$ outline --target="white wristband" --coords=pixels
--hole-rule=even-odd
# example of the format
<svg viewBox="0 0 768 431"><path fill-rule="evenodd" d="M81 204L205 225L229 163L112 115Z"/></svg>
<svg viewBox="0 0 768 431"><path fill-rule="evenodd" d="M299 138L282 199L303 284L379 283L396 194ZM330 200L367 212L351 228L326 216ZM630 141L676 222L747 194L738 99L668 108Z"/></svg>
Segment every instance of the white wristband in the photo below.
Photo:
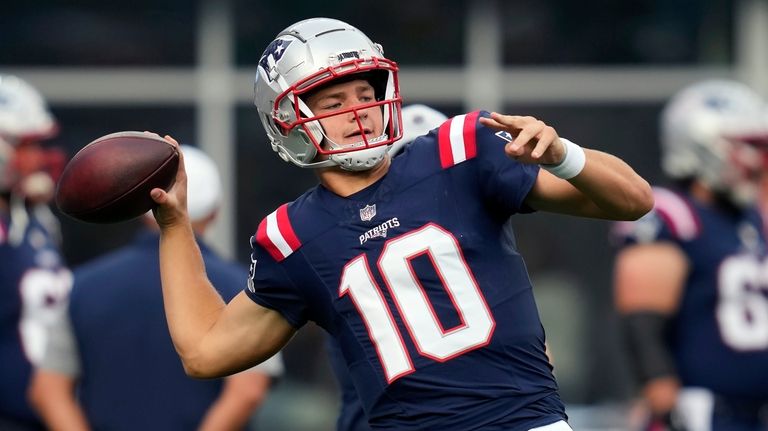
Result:
<svg viewBox="0 0 768 431"><path fill-rule="evenodd" d="M579 174L585 166L586 160L585 152L581 147L567 139L561 137L560 140L563 142L565 150L565 155L560 163L553 165L541 164L540 166L559 178L567 180L572 178Z"/></svg>

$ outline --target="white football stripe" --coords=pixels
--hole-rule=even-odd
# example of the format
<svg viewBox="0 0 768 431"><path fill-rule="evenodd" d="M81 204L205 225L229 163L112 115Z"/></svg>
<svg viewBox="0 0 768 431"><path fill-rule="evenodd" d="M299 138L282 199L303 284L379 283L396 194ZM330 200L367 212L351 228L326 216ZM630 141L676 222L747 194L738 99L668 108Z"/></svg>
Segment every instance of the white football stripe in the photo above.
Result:
<svg viewBox="0 0 768 431"><path fill-rule="evenodd" d="M450 124L449 138L450 142L454 165L462 162L466 160L466 155L464 138L463 133L464 125L466 118L466 114L455 116Z"/></svg>
<svg viewBox="0 0 768 431"><path fill-rule="evenodd" d="M267 216L266 224L266 232L269 239L278 249L284 257L288 257L293 251L281 233L278 226L277 215L276 216L277 210Z"/></svg>

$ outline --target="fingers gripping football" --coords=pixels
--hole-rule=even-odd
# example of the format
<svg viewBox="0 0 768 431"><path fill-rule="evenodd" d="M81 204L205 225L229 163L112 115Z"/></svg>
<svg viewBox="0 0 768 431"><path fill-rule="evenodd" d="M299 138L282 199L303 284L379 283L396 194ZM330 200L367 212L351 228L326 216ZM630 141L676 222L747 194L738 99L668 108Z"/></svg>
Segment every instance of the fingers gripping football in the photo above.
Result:
<svg viewBox="0 0 768 431"><path fill-rule="evenodd" d="M505 146L505 151L508 156L523 163L536 164L557 164L561 162L565 154L565 148L554 128L533 117L525 116L504 115L494 112L489 119L485 117L480 118L481 124L496 130L509 132L516 138Z"/></svg>
<svg viewBox="0 0 768 431"><path fill-rule="evenodd" d="M150 194L153 200L158 204L153 210L154 217L162 229L164 228L179 224L186 223L188 219L187 208L187 180L184 162L184 157L178 142L169 135L165 135L164 139L178 149L180 158L175 182L172 188L167 191L160 188L155 188L151 190Z"/></svg>

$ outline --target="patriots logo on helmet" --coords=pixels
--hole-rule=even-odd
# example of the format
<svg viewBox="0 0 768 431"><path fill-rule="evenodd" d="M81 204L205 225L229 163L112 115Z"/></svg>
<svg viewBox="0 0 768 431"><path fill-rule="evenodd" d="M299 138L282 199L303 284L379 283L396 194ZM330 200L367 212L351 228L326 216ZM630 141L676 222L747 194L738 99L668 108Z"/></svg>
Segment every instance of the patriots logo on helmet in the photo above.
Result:
<svg viewBox="0 0 768 431"><path fill-rule="evenodd" d="M276 39L266 48L259 62L260 66L267 72L274 67L281 58L292 41L281 39ZM268 72L267 74L271 80L273 79Z"/></svg>
<svg viewBox="0 0 768 431"><path fill-rule="evenodd" d="M706 99L704 103L706 106L715 110L722 111L728 107L729 103L726 99L719 97L711 97Z"/></svg>

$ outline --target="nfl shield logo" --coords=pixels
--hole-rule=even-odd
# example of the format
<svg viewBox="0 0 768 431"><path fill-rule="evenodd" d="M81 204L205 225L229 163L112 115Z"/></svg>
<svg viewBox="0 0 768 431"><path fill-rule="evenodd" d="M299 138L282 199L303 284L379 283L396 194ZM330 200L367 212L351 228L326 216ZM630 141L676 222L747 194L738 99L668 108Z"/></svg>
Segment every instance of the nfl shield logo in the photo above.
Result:
<svg viewBox="0 0 768 431"><path fill-rule="evenodd" d="M361 220L364 221L370 221L376 214L376 205L374 204L372 205L367 205L363 208L359 210Z"/></svg>

